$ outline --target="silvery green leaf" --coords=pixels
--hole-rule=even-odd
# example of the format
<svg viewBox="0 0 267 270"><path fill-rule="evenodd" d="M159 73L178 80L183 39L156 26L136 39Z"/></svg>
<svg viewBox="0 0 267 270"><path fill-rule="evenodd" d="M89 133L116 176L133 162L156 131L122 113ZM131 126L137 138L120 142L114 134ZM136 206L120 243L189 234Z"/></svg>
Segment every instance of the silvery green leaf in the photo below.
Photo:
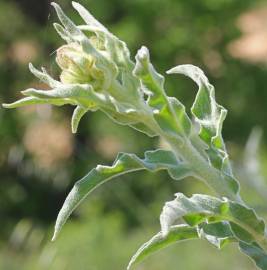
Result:
<svg viewBox="0 0 267 270"><path fill-rule="evenodd" d="M61 22L65 28L60 28L62 30L60 30L62 33L63 29L64 29L64 33L69 36L75 41L79 43L87 49L88 54L92 54L97 56L101 56L99 52L97 52L97 51L90 42L89 40L78 27L74 24L70 18L68 18L59 5L53 2L51 4L55 9L58 17Z"/></svg>
<svg viewBox="0 0 267 270"><path fill-rule="evenodd" d="M222 137L222 128L223 122L227 114L227 110L222 106L217 104L215 98L215 91L213 86L209 82L203 71L199 68L195 66L191 65L179 65L166 72L169 74L177 73L187 76L196 82L199 87L197 95L193 105L191 109L192 113L195 117L196 122L200 125L200 129L199 136L209 147L208 153L210 157L211 162L213 166L221 170L223 169L226 173L232 176L231 166L230 166L228 158Z"/></svg>
<svg viewBox="0 0 267 270"><path fill-rule="evenodd" d="M236 241L227 223L220 222L209 224L205 223L201 224L197 227L192 227L188 225L184 224L175 225L170 227L169 234L165 235L161 232L158 233L140 247L131 259L128 265L127 270L131 269L134 265L142 261L151 255L162 249L169 247L171 245L182 242L187 240L191 240L203 238L207 240L218 248L222 248L228 243Z"/></svg>
<svg viewBox="0 0 267 270"><path fill-rule="evenodd" d="M68 104L78 105L80 104L87 108L94 107L96 104L106 106L106 101L104 95L100 93L95 92L92 87L88 84L69 84L63 85L64 84L51 90L39 90L31 88L21 92L27 96L31 96L36 97L42 99L62 99L69 100Z"/></svg>
<svg viewBox="0 0 267 270"><path fill-rule="evenodd" d="M94 18L92 14L80 4L76 2L75 3L73 0L72 5L74 8L88 25L91 26L95 27L101 30L101 31L108 32L108 30L99 22Z"/></svg>
<svg viewBox="0 0 267 270"><path fill-rule="evenodd" d="M255 262L256 266L260 268L258 269L266 270L267 268L267 254L266 250L262 249L257 243L253 243L249 244L244 242L240 242L239 245L240 250Z"/></svg>
<svg viewBox="0 0 267 270"><path fill-rule="evenodd" d="M136 155L123 153L119 154L112 166L105 166L99 165L94 169L93 169L84 177L76 183L66 199L58 215L55 228L53 239L55 239L63 226L70 215L83 199L94 189L105 182L115 177L131 172L145 169L150 171L167 170L172 177L177 180L189 175L191 171L187 164L182 163L178 161L172 152L163 150L158 150L154 151L149 151L145 153L145 159L139 159Z"/></svg>
<svg viewBox="0 0 267 270"><path fill-rule="evenodd" d="M57 13L59 19L65 28L65 35L67 35L71 36L74 41L80 44L83 48L84 52L85 52L94 57L96 61L95 64L97 68L98 68L105 73L103 89L107 89L110 85L113 78L117 77L117 68L115 64L113 63L112 59L108 59L93 46L90 41L77 26L73 23L71 19L68 18L58 4L57 4L53 2L52 5L55 9Z"/></svg>
<svg viewBox="0 0 267 270"><path fill-rule="evenodd" d="M55 8L57 15L61 22L72 37L76 37L81 36L82 32L76 26L65 14L57 3L53 2L50 4Z"/></svg>
<svg viewBox="0 0 267 270"><path fill-rule="evenodd" d="M243 242L239 241L234 235L228 222L222 222L208 223L204 222L194 227L185 224L175 225L170 227L169 234L165 235L161 232L152 237L149 241L143 244L137 251L131 259L128 265L128 270L132 268L132 266L141 262L149 256L155 253L160 250L168 247L171 245L187 240L202 239L206 240L217 248L220 249L224 248L227 244L235 242L239 242L240 250L252 259L260 269L265 270L267 265L267 255L265 251L255 243L250 244Z"/></svg>
<svg viewBox="0 0 267 270"><path fill-rule="evenodd" d="M140 119L136 113L130 114L122 114L113 109L107 108L101 108L102 111L111 119L115 122L122 125L128 125L137 130L149 136L149 137L153 137L158 136L156 133L144 124L138 121L138 119Z"/></svg>
<svg viewBox="0 0 267 270"><path fill-rule="evenodd" d="M126 44L111 33L99 22L91 15L87 9L86 9L80 4L76 2L72 2L73 7L76 9L79 14L83 19L91 28L98 36L100 31L101 32L105 39L107 49L111 55L111 58L115 61L118 66L126 66L133 67L133 63L130 59L130 54Z"/></svg>
<svg viewBox="0 0 267 270"><path fill-rule="evenodd" d="M234 235L228 222L222 221L223 222L210 223L204 222L200 224L197 226L200 238L206 239L207 241L219 249L221 249L228 244L232 242L236 242L237 241Z"/></svg>
<svg viewBox="0 0 267 270"><path fill-rule="evenodd" d="M142 89L145 94L149 96L147 104L152 108L155 119L161 128L163 130L168 133L172 136L180 138L184 136L189 136L191 132L191 121L187 115L185 111L184 105L176 99L172 97L167 97L164 88L164 77L156 72L156 71L150 62L149 52L146 47L142 47L138 52L136 56L136 65L134 71L135 76L140 79L142 85Z"/></svg>
<svg viewBox="0 0 267 270"><path fill-rule="evenodd" d="M46 99L34 97L26 97L12 103L8 104L3 104L1 105L5 108L16 108L25 106L29 105L42 104L50 104L58 106L61 106L66 104L69 103L69 102L62 99Z"/></svg>
<svg viewBox="0 0 267 270"><path fill-rule="evenodd" d="M128 265L127 270L131 269L133 265L134 265L142 261L150 255L156 252L173 244L183 241L193 239L197 239L198 237L198 233L196 228L191 227L187 225L178 225L170 227L170 231L169 234L164 236L161 231L160 232L154 236L147 242L142 245L137 251L131 259Z"/></svg>
<svg viewBox="0 0 267 270"><path fill-rule="evenodd" d="M161 214L160 218L162 230L164 234L168 234L169 228L177 219L182 218L191 226L195 226L205 221L212 222L225 221L229 222L232 231L235 237L241 241L248 243L255 241L258 242L262 242L264 238L265 225L263 220L257 217L254 210L244 206L236 202L230 201L226 199L220 199L207 195L194 194L190 199L181 193L177 193L175 200L166 203Z"/></svg>
<svg viewBox="0 0 267 270"><path fill-rule="evenodd" d="M142 102L144 102L144 99L143 94L140 89L140 85L137 79L133 78L132 74L126 73L127 72L122 72L122 87L123 85L124 89L127 89L127 93L132 97L132 101L133 103L137 101Z"/></svg>
<svg viewBox="0 0 267 270"><path fill-rule="evenodd" d="M62 84L58 81L54 80L51 76L50 77L44 68L41 70L43 70L42 72L38 70L30 63L29 64L29 69L33 75L40 79L43 82L48 85L52 88L61 86Z"/></svg>
<svg viewBox="0 0 267 270"><path fill-rule="evenodd" d="M55 29L61 38L67 42L68 43L70 43L74 41L71 35L68 31L66 31L64 27L63 27L59 24L58 23L54 23L53 25Z"/></svg>
<svg viewBox="0 0 267 270"><path fill-rule="evenodd" d="M88 109L81 106L77 106L74 111L72 116L71 125L72 129L72 133L76 133L78 128L79 123L82 117L88 110Z"/></svg>
<svg viewBox="0 0 267 270"><path fill-rule="evenodd" d="M131 127L149 136L150 137L154 137L158 135L152 130L144 124L142 123L134 123L129 125L131 126Z"/></svg>

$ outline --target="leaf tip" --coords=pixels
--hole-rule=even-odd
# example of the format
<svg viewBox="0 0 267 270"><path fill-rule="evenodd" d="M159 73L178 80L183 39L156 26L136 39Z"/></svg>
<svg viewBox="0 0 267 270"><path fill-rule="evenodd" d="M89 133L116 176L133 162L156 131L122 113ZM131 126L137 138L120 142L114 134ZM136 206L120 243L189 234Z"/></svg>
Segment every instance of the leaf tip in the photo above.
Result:
<svg viewBox="0 0 267 270"><path fill-rule="evenodd" d="M55 242L57 238L58 234L56 230L55 230L51 240L51 242Z"/></svg>
<svg viewBox="0 0 267 270"><path fill-rule="evenodd" d="M145 61L149 59L149 51L147 47L143 46L138 50L137 55L139 61Z"/></svg>
<svg viewBox="0 0 267 270"><path fill-rule="evenodd" d="M50 3L52 7L53 6L55 8L59 7L59 5L55 2L52 2Z"/></svg>
<svg viewBox="0 0 267 270"><path fill-rule="evenodd" d="M22 94L26 96L28 96L32 94L32 90L30 89L25 90L21 91Z"/></svg>
<svg viewBox="0 0 267 270"><path fill-rule="evenodd" d="M3 108L7 109L12 108L12 104L4 103L2 105Z"/></svg>
<svg viewBox="0 0 267 270"><path fill-rule="evenodd" d="M33 64L30 62L28 65L30 71L34 68Z"/></svg>
<svg viewBox="0 0 267 270"><path fill-rule="evenodd" d="M76 8L80 6L80 4L78 2L74 1L71 2L73 7Z"/></svg>
<svg viewBox="0 0 267 270"><path fill-rule="evenodd" d="M173 72L173 68L172 68L168 70L167 69L166 74L172 74Z"/></svg>

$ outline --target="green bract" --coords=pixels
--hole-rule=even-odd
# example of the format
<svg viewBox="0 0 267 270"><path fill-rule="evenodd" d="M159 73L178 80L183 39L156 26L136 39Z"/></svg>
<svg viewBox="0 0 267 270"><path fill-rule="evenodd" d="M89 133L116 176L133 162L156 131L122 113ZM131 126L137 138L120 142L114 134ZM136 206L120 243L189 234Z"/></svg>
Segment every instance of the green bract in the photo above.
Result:
<svg viewBox="0 0 267 270"><path fill-rule="evenodd" d="M27 96L11 104L3 104L8 109L33 104L51 104L59 106L67 104L76 106L71 120L72 132L76 132L81 118L86 112L101 110L117 123L130 126L152 137L158 136L164 139L170 146L170 151L158 149L146 152L143 160L133 154L119 153L112 166L98 165L74 185L58 215L53 240L57 237L64 224L70 215L83 199L95 188L105 182L126 173L139 170L147 170L151 171L166 170L173 179L178 180L188 176L192 176L204 182L216 193L217 197L196 194L189 198L180 193L176 194L176 199L165 204L160 219L162 230L139 249L130 262L128 269L134 264L153 252L178 241L197 238L205 239L220 249L229 242L238 242L241 251L253 259L259 268L267 270L267 244L264 221L257 216L254 211L245 205L239 194L239 185L233 174L222 136L222 126L227 113L226 109L216 102L214 89L201 69L191 65L181 65L168 70L168 74L176 73L186 75L197 83L199 88L191 110L192 116L188 115L183 104L176 98L167 96L164 86L164 77L156 71L151 63L148 48L142 47L137 53L134 64L131 59L127 46L104 27L80 4L73 2L73 5L86 24L77 26L66 16L58 5L52 2L62 25L54 23L55 30L67 42L57 50L56 62L61 69L60 80L56 80L50 77L44 68L40 71L30 64L29 69L36 77L48 85L52 90L27 89L21 93ZM174 224L182 219L186 224Z"/></svg>

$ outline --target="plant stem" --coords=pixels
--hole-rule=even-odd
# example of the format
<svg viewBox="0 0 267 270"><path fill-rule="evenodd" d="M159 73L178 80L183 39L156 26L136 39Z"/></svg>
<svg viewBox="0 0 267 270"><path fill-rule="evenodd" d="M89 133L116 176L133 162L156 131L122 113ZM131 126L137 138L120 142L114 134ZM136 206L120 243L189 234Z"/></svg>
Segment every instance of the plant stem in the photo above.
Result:
<svg viewBox="0 0 267 270"><path fill-rule="evenodd" d="M204 182L215 191L218 195L227 197L231 200L236 201L240 203L243 203L239 195L234 193L229 187L228 184L220 172L220 171L210 166L209 162L204 159L191 143L189 139L185 139L183 146L178 144L173 140L167 139L173 150L175 154L181 156L188 162L192 165L197 177Z"/></svg>
<svg viewBox="0 0 267 270"><path fill-rule="evenodd" d="M158 125L152 116L148 121L143 122L163 138L170 145L172 150L177 157L182 157L187 163L192 165L192 169L195 173L195 176L199 179L203 181L213 190L220 196L229 198L231 200L235 201L244 205L244 203L241 198L239 194L236 194L230 189L229 184L223 177L222 173L218 170L210 165L209 163L199 152L192 144L189 138L183 137L183 143L176 138L171 136L162 131L162 130Z"/></svg>

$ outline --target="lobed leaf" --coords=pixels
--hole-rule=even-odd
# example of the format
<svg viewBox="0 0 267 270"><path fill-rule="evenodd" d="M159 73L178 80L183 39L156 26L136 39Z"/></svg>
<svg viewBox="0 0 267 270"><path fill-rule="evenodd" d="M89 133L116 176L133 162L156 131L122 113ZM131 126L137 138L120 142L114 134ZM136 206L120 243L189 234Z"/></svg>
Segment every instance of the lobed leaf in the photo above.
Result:
<svg viewBox="0 0 267 270"><path fill-rule="evenodd" d="M147 103L152 108L155 119L163 131L167 132L168 134L181 140L181 137L185 136L189 136L191 132L191 121L185 112L185 108L183 104L179 102L176 98L171 97L167 97L164 88L164 77L156 72L156 71L150 62L149 53L147 47L142 47L138 52L136 56L136 65L134 71L135 76L140 79L142 87L143 92L149 96Z"/></svg>
<svg viewBox="0 0 267 270"><path fill-rule="evenodd" d="M142 245L137 251L131 259L128 265L127 270L131 269L133 265L134 265L142 261L150 255L154 253L175 243L191 239L197 239L198 237L198 233L196 228L191 227L187 225L177 225L171 227L170 230L169 234L164 236L161 231L160 232L154 236L147 242Z"/></svg>
<svg viewBox="0 0 267 270"><path fill-rule="evenodd" d="M199 87L195 100L191 109L196 121L200 126L199 137L208 145L209 149L208 148L207 152L210 158L212 165L230 176L232 176L231 168L228 157L223 140L222 135L222 126L227 114L227 110L222 106L216 103L215 96L215 91L213 86L209 82L203 71L199 68L195 66L191 65L179 65L167 71L167 74L171 74L175 73L182 74L189 77L196 82Z"/></svg>
<svg viewBox="0 0 267 270"><path fill-rule="evenodd" d="M48 85L52 88L61 86L62 84L58 81L54 79L50 76L48 74L44 68L41 69L43 70L42 72L38 70L30 63L29 65L29 69L33 75L40 79L43 82Z"/></svg>
<svg viewBox="0 0 267 270"><path fill-rule="evenodd" d="M188 225L195 226L206 221L210 222L227 221L230 223L231 230L236 238L243 242L250 243L254 241L261 242L264 238L265 225L263 220L257 217L254 210L244 206L236 202L230 201L226 198L222 200L212 196L196 194L189 198L181 193L177 193L175 200L166 203L161 214L160 218L162 230L164 234L168 234L170 226L179 218L183 218Z"/></svg>
<svg viewBox="0 0 267 270"><path fill-rule="evenodd" d="M244 253L253 260L258 267L263 270L267 270L267 256L266 252L260 246L253 242L249 244L241 241L235 237L228 222L222 221L223 222L208 223L204 222L197 225L193 227L187 224L183 224L171 226L168 234L166 235L161 231L140 247L131 259L128 265L127 270L131 269L134 265L142 261L152 254L173 244L175 244L185 240L201 239L205 239L217 248L221 249L230 243L239 242L240 251Z"/></svg>
<svg viewBox="0 0 267 270"><path fill-rule="evenodd" d="M163 150L158 150L154 151L145 152L145 158L143 159L138 158L135 154L120 153L112 166L105 166L99 165L93 169L84 177L76 183L66 199L59 213L57 218L53 240L55 239L63 226L70 215L83 199L94 189L105 182L113 178L129 172L141 170L145 169L150 171L167 170L171 177L178 180L191 174L191 170L187 164L178 161L172 152Z"/></svg>
<svg viewBox="0 0 267 270"><path fill-rule="evenodd" d="M133 265L134 265L142 261L154 253L160 250L168 247L173 244L179 243L186 240L191 240L203 238L209 241L218 248L222 248L228 243L232 242L237 240L233 236L228 224L224 222L220 222L211 224L203 223L196 227L192 227L186 224L182 224L171 226L168 234L166 235L161 231L154 236L147 242L142 245L133 256L130 261L128 265L127 270L131 269Z"/></svg>

